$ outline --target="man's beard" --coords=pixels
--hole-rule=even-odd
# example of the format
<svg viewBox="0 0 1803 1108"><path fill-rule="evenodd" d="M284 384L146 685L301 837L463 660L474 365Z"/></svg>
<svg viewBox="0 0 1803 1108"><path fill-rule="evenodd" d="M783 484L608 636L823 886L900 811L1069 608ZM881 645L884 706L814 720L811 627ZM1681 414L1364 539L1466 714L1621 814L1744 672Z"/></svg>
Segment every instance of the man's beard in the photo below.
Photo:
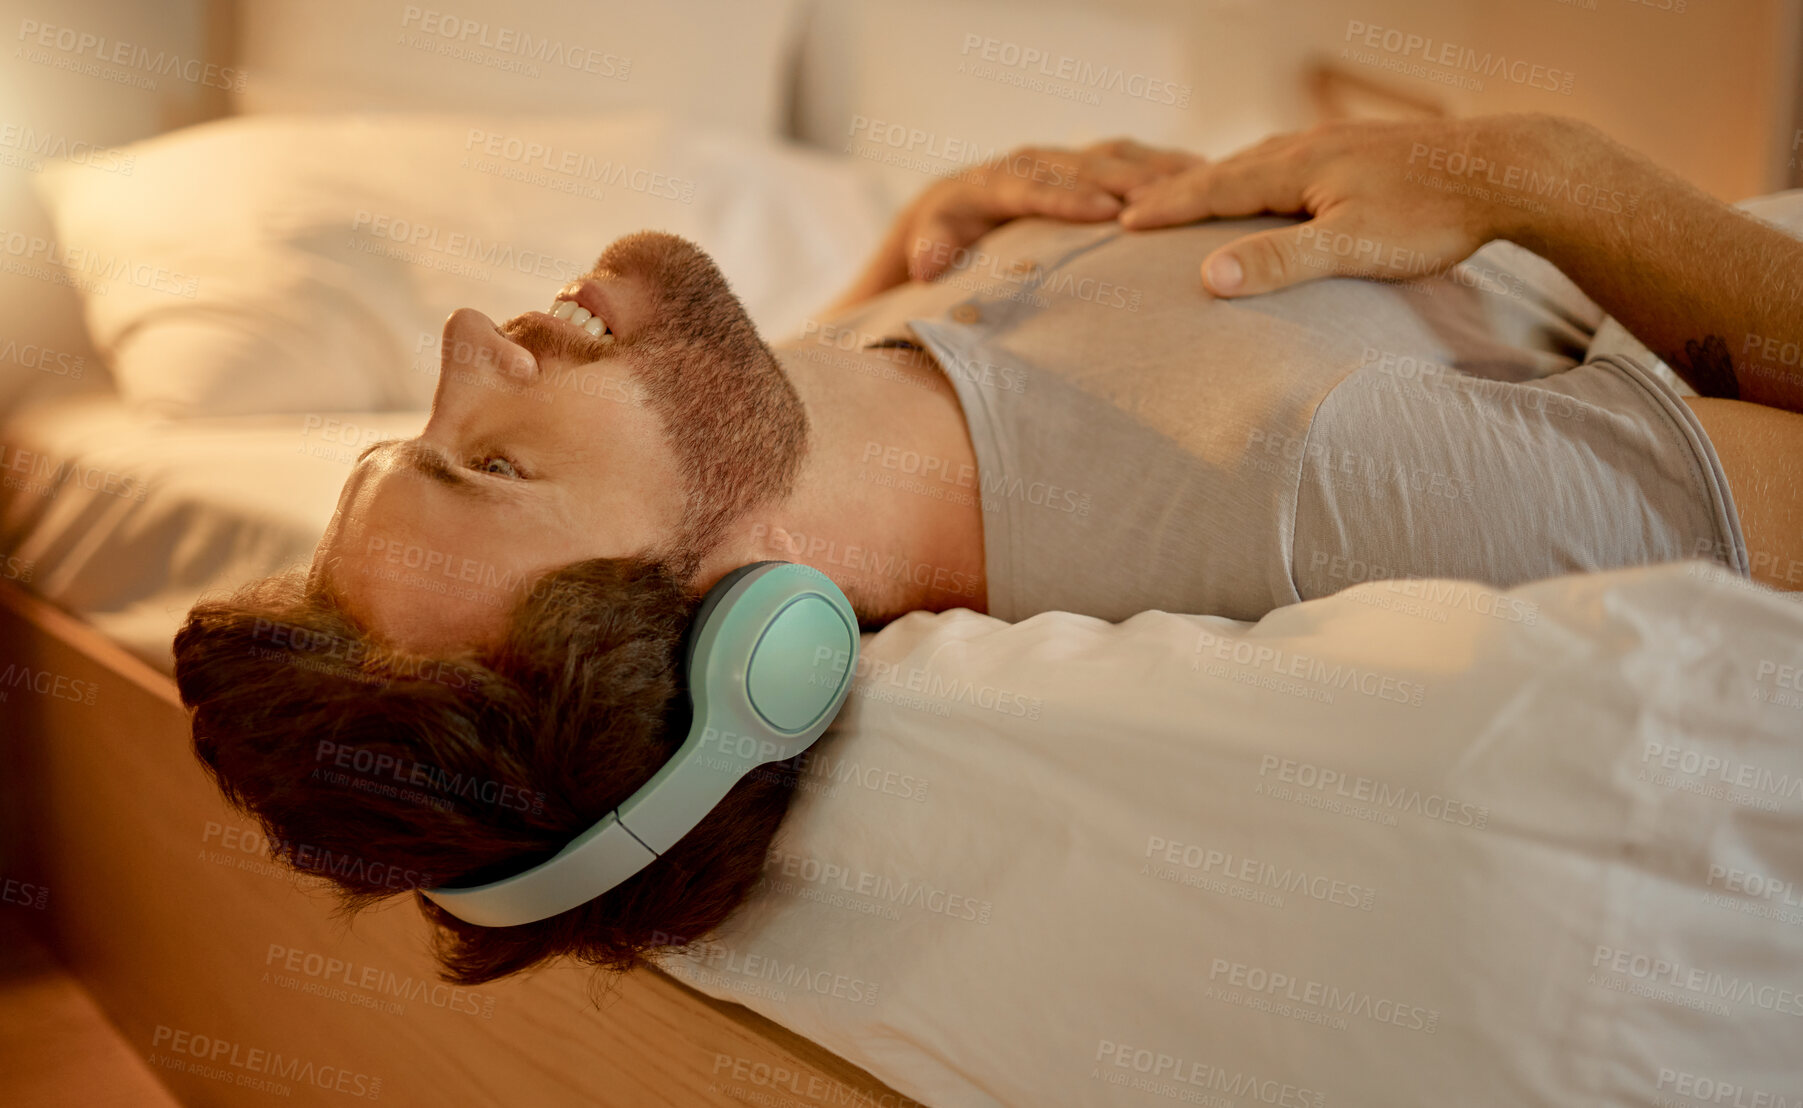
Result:
<svg viewBox="0 0 1803 1108"><path fill-rule="evenodd" d="M529 349L541 363L556 357L581 365L607 357L623 357L657 416L680 466L687 500L675 539L652 554L684 582L693 578L704 558L724 540L732 524L750 510L791 496L809 441L809 424L799 396L714 263L694 244L662 232L642 232L618 240L603 253L588 276L633 279L653 300L646 324L630 337L608 345L535 316L521 316L501 327L502 333Z"/></svg>

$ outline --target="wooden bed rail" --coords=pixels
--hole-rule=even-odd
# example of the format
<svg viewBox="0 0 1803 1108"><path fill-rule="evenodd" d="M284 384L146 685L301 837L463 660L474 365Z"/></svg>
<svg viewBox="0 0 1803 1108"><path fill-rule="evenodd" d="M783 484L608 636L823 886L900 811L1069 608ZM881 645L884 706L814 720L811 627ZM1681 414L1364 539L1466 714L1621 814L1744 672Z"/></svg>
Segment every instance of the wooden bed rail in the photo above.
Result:
<svg viewBox="0 0 1803 1108"><path fill-rule="evenodd" d="M11 881L2 911L25 915L92 995L128 1043L185 1105L342 1104L358 1099L414 1104L649 1105L807 1104L904 1106L914 1104L851 1064L743 1007L714 1000L655 970L629 975L594 1003L588 971L569 964L470 990L439 982L427 952L425 922L405 899L346 925L330 915L331 899L271 862L252 822L226 807L189 750L186 720L172 681L77 619L9 583L0 583L0 880Z"/></svg>

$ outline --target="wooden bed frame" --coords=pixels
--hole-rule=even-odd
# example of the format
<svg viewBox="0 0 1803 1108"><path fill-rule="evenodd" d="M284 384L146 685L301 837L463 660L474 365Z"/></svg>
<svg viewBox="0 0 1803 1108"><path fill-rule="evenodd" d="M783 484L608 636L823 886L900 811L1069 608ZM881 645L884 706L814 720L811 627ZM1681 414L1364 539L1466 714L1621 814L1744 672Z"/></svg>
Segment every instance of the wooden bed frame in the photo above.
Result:
<svg viewBox="0 0 1803 1108"><path fill-rule="evenodd" d="M587 969L568 964L471 990L455 989L435 977L423 917L403 898L346 926L332 915L329 896L271 863L251 821L227 808L190 750L186 715L172 681L81 621L7 582L0 585L0 875L35 902L0 904L0 910L27 916L107 1014L124 1039L184 1105L345 1104L347 1097L414 1104L625 1105L827 1104L899 1108L916 1103L827 1051L739 1005L714 1000L657 971L634 972L603 992Z"/></svg>

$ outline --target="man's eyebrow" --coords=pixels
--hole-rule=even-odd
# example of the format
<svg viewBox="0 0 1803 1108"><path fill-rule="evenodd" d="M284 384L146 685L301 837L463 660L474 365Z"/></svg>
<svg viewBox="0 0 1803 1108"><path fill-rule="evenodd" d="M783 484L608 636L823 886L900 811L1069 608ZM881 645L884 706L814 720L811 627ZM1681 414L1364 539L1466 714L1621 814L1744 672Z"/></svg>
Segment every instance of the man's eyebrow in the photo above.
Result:
<svg viewBox="0 0 1803 1108"><path fill-rule="evenodd" d="M417 440L388 439L372 444L359 455L359 461L379 447L391 445L395 447L394 456L406 469L461 492L491 497L496 491L492 486L473 480L451 463L442 452Z"/></svg>

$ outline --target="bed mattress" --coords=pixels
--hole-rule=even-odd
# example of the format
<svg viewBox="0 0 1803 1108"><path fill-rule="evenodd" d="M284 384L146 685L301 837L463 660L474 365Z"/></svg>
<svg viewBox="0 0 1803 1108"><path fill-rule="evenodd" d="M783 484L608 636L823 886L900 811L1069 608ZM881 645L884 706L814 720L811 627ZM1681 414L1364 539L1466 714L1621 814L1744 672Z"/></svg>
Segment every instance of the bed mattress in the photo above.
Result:
<svg viewBox="0 0 1803 1108"><path fill-rule="evenodd" d="M9 415L0 434L0 572L83 618L165 673L171 671L170 641L190 606L207 590L228 589L310 558L358 451L373 440L414 435L425 423L426 412L312 413L149 421L112 394L97 392L42 400Z"/></svg>
<svg viewBox="0 0 1803 1108"><path fill-rule="evenodd" d="M1273 612L1257 624L1152 611L1115 624L1055 611L1012 624L968 611L912 614L865 638L856 685L844 713L806 758L796 798L749 904L712 942L664 964L681 981L771 1017L927 1104L1137 1104L1152 1097L1199 1104L1708 1103L1718 1090L1794 1094L1796 1026L1803 1015L1803 850L1803 606L1700 561L1552 578L1503 593L1452 580L1374 582ZM309 559L355 454L372 440L418 433L425 412L302 414L149 423L108 395L35 404L0 428L0 567L166 671L169 639L195 598ZM783 1093L770 1074L726 1072L741 1100Z"/></svg>

